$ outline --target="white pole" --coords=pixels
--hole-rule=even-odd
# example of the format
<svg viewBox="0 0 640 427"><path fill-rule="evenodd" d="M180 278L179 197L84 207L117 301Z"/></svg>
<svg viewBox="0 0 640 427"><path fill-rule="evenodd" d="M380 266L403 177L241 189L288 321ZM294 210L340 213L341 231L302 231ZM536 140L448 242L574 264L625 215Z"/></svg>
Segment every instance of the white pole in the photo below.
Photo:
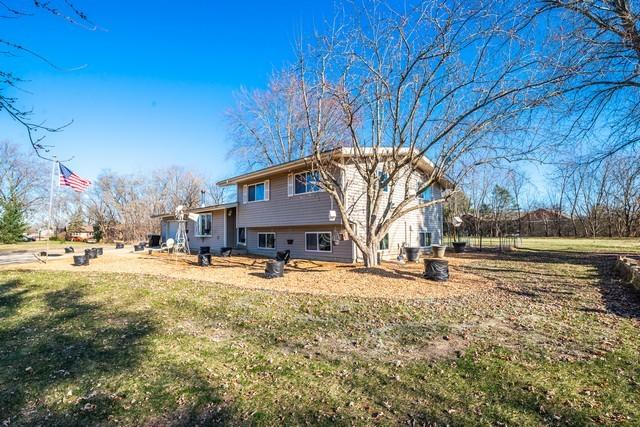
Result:
<svg viewBox="0 0 640 427"><path fill-rule="evenodd" d="M54 156L52 161L52 165L50 183L50 196L49 200L48 223L48 229L49 233L51 233L52 220L51 215L52 217L52 211L53 197L54 185L55 167L58 163L56 156ZM49 245L51 234L47 237L46 254L46 258L45 263L48 262L49 250Z"/></svg>

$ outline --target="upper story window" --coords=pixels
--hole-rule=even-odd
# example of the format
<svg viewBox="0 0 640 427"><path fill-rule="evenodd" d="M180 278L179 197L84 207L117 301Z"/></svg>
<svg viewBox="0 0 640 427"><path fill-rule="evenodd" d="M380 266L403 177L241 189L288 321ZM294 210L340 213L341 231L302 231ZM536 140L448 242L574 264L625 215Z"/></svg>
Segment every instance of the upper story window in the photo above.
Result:
<svg viewBox="0 0 640 427"><path fill-rule="evenodd" d="M388 192L389 190L388 182L384 182L387 181L389 177L387 173L383 171L379 171L378 174L379 183L380 187L383 191L384 192Z"/></svg>
<svg viewBox="0 0 640 427"><path fill-rule="evenodd" d="M269 180L257 183L243 186L243 203L254 202L269 200Z"/></svg>
<svg viewBox="0 0 640 427"><path fill-rule="evenodd" d="M264 200L265 193L264 188L264 183L260 183L258 184L249 185L248 188L248 201L252 202L253 201L260 201Z"/></svg>
<svg viewBox="0 0 640 427"><path fill-rule="evenodd" d="M319 172L304 172L302 173L298 173L294 175L294 194L301 194L308 193L317 192L321 190L318 184L319 180Z"/></svg>
<svg viewBox="0 0 640 427"><path fill-rule="evenodd" d="M212 214L199 214L198 218L196 230L196 236L200 237L211 236L212 228Z"/></svg>
<svg viewBox="0 0 640 427"><path fill-rule="evenodd" d="M433 196L432 190L432 186L429 186L416 196L421 200L426 201L431 201ZM422 184L420 184L419 187L422 187Z"/></svg>

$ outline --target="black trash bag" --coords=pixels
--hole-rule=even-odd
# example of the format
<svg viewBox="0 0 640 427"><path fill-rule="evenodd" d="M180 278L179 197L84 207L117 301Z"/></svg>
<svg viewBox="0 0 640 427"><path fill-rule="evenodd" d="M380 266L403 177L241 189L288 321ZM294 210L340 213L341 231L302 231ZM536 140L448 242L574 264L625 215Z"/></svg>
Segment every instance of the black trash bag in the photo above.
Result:
<svg viewBox="0 0 640 427"><path fill-rule="evenodd" d="M283 261L272 260L268 260L266 264L265 271L265 278L269 279L276 278L284 276L284 270L285 262Z"/></svg>
<svg viewBox="0 0 640 427"><path fill-rule="evenodd" d="M95 248L98 256L102 256L103 254L103 248L99 247L101 248Z"/></svg>
<svg viewBox="0 0 640 427"><path fill-rule="evenodd" d="M448 281L449 275L448 261L440 259L427 259L423 261L425 264L424 277L430 280L439 281Z"/></svg>
<svg viewBox="0 0 640 427"><path fill-rule="evenodd" d="M64 248L66 254L67 253L74 253L74 248L70 246Z"/></svg>
<svg viewBox="0 0 640 427"><path fill-rule="evenodd" d="M74 265L77 266L89 265L89 257L85 255L74 255L73 257L74 261Z"/></svg>
<svg viewBox="0 0 640 427"><path fill-rule="evenodd" d="M230 257L232 254L232 248L230 247L222 247L220 250L220 252L221 256L226 257Z"/></svg>
<svg viewBox="0 0 640 427"><path fill-rule="evenodd" d="M203 267L212 265L211 264L211 254L207 253L202 253L204 254L198 254L198 265Z"/></svg>
<svg viewBox="0 0 640 427"><path fill-rule="evenodd" d="M88 259L93 259L97 258L97 250L94 248L90 248L92 249L85 249L85 257L90 258Z"/></svg>
<svg viewBox="0 0 640 427"><path fill-rule="evenodd" d="M286 263L287 265L291 257L290 254L290 250L286 250L284 251L277 251L275 259L278 261L284 261L285 265Z"/></svg>

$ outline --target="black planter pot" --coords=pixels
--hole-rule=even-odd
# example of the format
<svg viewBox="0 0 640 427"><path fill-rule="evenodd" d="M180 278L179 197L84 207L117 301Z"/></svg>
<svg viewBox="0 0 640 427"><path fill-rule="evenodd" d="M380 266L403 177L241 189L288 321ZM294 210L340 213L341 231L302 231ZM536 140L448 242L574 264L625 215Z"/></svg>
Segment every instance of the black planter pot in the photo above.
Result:
<svg viewBox="0 0 640 427"><path fill-rule="evenodd" d="M416 262L419 260L421 248L419 247L406 247L404 248L406 256L409 262Z"/></svg>
<svg viewBox="0 0 640 427"><path fill-rule="evenodd" d="M97 258L97 250L94 248L90 248L92 249L85 249L85 257L87 257L89 259L93 259Z"/></svg>
<svg viewBox="0 0 640 427"><path fill-rule="evenodd" d="M283 261L272 260L268 260L266 264L265 271L265 277L269 279L276 278L284 276L284 270L285 262Z"/></svg>
<svg viewBox="0 0 640 427"><path fill-rule="evenodd" d="M124 247L124 243L116 243L116 244L115 248L118 249L123 249Z"/></svg>
<svg viewBox="0 0 640 427"><path fill-rule="evenodd" d="M199 254L208 254L212 251L210 251L210 246L200 246L199 249Z"/></svg>
<svg viewBox="0 0 640 427"><path fill-rule="evenodd" d="M144 245L143 245L137 244L139 245L134 245L134 251L136 252L145 250L144 249Z"/></svg>
<svg viewBox="0 0 640 427"><path fill-rule="evenodd" d="M452 245L453 243L454 252L459 253L465 252L464 251L466 246L466 242L453 242Z"/></svg>
<svg viewBox="0 0 640 427"><path fill-rule="evenodd" d="M103 254L103 248L95 248L98 256L102 256Z"/></svg>
<svg viewBox="0 0 640 427"><path fill-rule="evenodd" d="M85 255L74 255L73 257L74 261L74 265L77 266L89 265L89 257Z"/></svg>

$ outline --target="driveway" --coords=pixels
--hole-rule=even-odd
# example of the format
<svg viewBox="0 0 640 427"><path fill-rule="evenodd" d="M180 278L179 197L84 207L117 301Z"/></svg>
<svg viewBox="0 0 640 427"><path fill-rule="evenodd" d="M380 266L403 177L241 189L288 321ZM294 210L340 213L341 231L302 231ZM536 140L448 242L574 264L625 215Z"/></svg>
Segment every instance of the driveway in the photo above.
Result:
<svg viewBox="0 0 640 427"><path fill-rule="evenodd" d="M0 265L21 264L27 263L31 263L38 260L34 257L34 252L10 252L8 253L0 253Z"/></svg>

